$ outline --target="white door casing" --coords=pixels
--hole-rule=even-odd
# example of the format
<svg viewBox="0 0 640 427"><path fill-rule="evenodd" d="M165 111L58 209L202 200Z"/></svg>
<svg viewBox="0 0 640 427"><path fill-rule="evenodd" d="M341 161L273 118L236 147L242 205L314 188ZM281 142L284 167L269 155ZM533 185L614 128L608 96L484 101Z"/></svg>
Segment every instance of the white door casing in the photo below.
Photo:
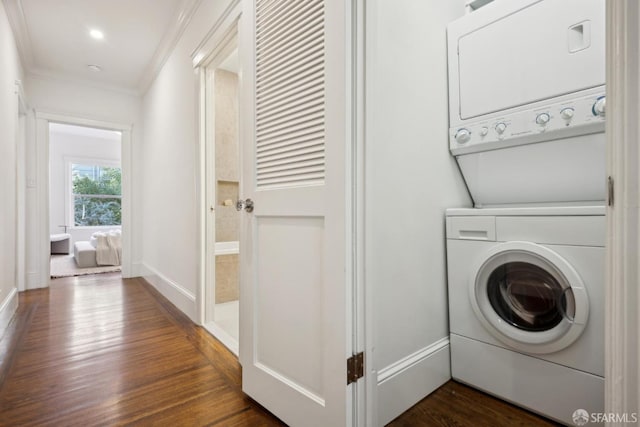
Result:
<svg viewBox="0 0 640 427"><path fill-rule="evenodd" d="M607 32L607 118L606 131L607 137L608 173L615 184L615 198L612 187L607 212L606 273L605 318L605 412L627 417L638 416L640 411L640 345L640 316L638 310L640 303L638 257L640 253L640 168L640 154L638 149L640 104L640 33L638 23L640 19L640 4L634 0L606 0ZM627 425L623 419L617 418L606 424L611 427Z"/></svg>
<svg viewBox="0 0 640 427"><path fill-rule="evenodd" d="M27 189L26 176L26 156L27 134L27 117L29 112L29 108L21 81L17 80L15 91L18 98L18 116L16 134L16 155L17 159L16 176L16 286L19 292L26 290L26 193Z"/></svg>
<svg viewBox="0 0 640 427"><path fill-rule="evenodd" d="M242 29L238 32L241 63L246 66L241 85L241 109L244 122L241 126L241 198L254 201L254 211L241 214L240 360L243 367L243 390L289 425L341 426L352 421L352 402L346 380L346 357L352 353L352 282L349 276L350 242L347 231L351 208L347 166L350 150L347 66L348 40L346 33L349 4L321 0L301 1L248 1L244 2Z"/></svg>
<svg viewBox="0 0 640 427"><path fill-rule="evenodd" d="M122 201L122 274L124 278L132 277L132 245L133 239L131 226L132 222L132 145L131 136L133 127L129 124L122 124L98 120L82 118L60 114L36 111L36 185L37 193L36 198L37 224L30 225L37 229L36 233L37 237L36 248L26 248L34 258L38 270L36 282L27 285L28 288L35 288L48 287L50 275L49 191L49 123L58 123L119 131L121 132Z"/></svg>
<svg viewBox="0 0 640 427"><path fill-rule="evenodd" d="M199 211L198 220L200 231L200 238L198 243L200 256L199 265L199 279L200 283L197 298L198 316L199 322L219 339L234 353L238 353L238 346L223 329L217 326L214 321L215 299L215 269L216 251L215 246L216 208L216 176L215 165L216 161L215 140L215 71L238 46L238 29L241 18L242 8L239 0L231 1L226 9L191 55L193 65L199 74L199 141L198 148L199 168L198 175ZM238 76L240 81L242 74L242 64L238 64Z"/></svg>

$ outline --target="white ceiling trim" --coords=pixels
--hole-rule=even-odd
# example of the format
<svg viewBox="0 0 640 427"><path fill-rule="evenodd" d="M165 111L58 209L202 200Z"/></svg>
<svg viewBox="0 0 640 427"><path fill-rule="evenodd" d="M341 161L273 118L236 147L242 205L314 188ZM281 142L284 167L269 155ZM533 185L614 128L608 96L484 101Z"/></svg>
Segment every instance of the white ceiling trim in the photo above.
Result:
<svg viewBox="0 0 640 427"><path fill-rule="evenodd" d="M28 30L21 0L3 0L8 19L14 35L19 54L23 63L23 66L28 70L33 67L34 61L31 41Z"/></svg>
<svg viewBox="0 0 640 427"><path fill-rule="evenodd" d="M210 61L213 55L224 40L234 36L237 31L237 27L235 24L238 20L242 11L240 0L233 0L227 7L218 20L214 24L202 41L194 50L191 54L192 61L194 68L202 65Z"/></svg>
<svg viewBox="0 0 640 427"><path fill-rule="evenodd" d="M161 41L149 65L144 72L138 86L139 95L143 95L147 90L166 62L191 20L202 0L183 0L178 8L176 12L177 18L166 32Z"/></svg>
<svg viewBox="0 0 640 427"><path fill-rule="evenodd" d="M19 111L20 115L26 114L29 109L29 107L22 82L21 80L15 80L14 85L15 83L15 88L14 93L18 96L19 106Z"/></svg>
<svg viewBox="0 0 640 427"><path fill-rule="evenodd" d="M132 90L117 86L99 83L92 80L80 78L79 77L53 71L32 66L26 74L28 78L48 81L59 82L82 86L103 90L135 97L139 97L140 93L136 90Z"/></svg>

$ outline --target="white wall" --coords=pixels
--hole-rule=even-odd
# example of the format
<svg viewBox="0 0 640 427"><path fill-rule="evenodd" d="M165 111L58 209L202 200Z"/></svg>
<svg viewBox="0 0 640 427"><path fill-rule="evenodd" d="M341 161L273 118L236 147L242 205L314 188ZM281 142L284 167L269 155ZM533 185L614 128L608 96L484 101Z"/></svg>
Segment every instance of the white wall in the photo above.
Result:
<svg viewBox="0 0 640 427"><path fill-rule="evenodd" d="M16 269L16 251L17 237L16 230L17 216L16 212L17 200L17 180L16 169L18 161L17 155L16 138L18 126L18 98L15 92L15 80L22 80L23 74L13 35L11 31L3 4L0 1L0 202L0 337L17 306Z"/></svg>
<svg viewBox="0 0 640 427"><path fill-rule="evenodd" d="M69 196L70 184L69 162L84 159L99 161L105 161L119 165L121 160L120 137L111 132L106 131L104 137L73 134L58 130L51 130L50 135L50 154L49 158L50 174L50 206L49 213L51 234L64 233L65 228L59 226L64 225L70 226L68 232L72 237L72 243L81 240L88 240L93 232L114 227L87 227L75 228L70 218L71 212L69 206L72 202Z"/></svg>
<svg viewBox="0 0 640 427"><path fill-rule="evenodd" d="M380 382L377 388L378 425L387 423L450 378L448 339L448 314L444 222L444 209L472 205L454 160L448 152L448 117L446 24L464 13L464 0L442 2L438 0L367 0L366 29L366 67L365 218L366 286L373 291L374 341L373 363Z"/></svg>
<svg viewBox="0 0 640 427"><path fill-rule="evenodd" d="M142 230L143 256L143 275L178 307L195 321L197 313L195 298L197 292L199 276L198 217L198 192L197 183L199 179L197 151L198 137L198 76L193 67L190 56L216 22L230 2L217 0L203 0L186 30L159 74L144 96L143 103L144 140L142 150L144 154L140 164L143 170L142 215L145 219Z"/></svg>
<svg viewBox="0 0 640 427"><path fill-rule="evenodd" d="M131 259L134 264L139 263L142 257L141 238L139 232L142 228L142 222L140 201L141 185L141 168L137 166L143 156L141 149L142 139L141 97L133 93L77 83L65 80L33 75L28 75L26 81L26 88L29 98L30 106L40 113L53 114L82 119L132 126L131 147L132 145L131 161L133 165L131 173L132 193L130 199L133 223L131 225ZM41 277L39 273L48 259L43 259L41 244L42 226L38 227L39 215L46 215L46 208L39 206L37 194L48 189L30 187L27 191L27 210L29 214L27 221L27 288L47 287L47 277ZM36 142L32 137L28 151L27 180L41 181L37 179L39 174L46 173L47 167L36 162Z"/></svg>

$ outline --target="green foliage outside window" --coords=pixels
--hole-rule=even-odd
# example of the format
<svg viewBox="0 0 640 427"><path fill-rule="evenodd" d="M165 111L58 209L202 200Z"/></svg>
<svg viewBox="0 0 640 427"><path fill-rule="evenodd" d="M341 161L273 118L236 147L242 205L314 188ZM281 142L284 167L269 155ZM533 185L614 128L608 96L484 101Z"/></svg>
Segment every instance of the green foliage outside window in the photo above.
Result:
<svg viewBox="0 0 640 427"><path fill-rule="evenodd" d="M81 165L73 165L74 222L76 226L102 226L121 225L121 169L112 167L94 167L91 174L85 173L81 174L76 171L76 167L81 168Z"/></svg>

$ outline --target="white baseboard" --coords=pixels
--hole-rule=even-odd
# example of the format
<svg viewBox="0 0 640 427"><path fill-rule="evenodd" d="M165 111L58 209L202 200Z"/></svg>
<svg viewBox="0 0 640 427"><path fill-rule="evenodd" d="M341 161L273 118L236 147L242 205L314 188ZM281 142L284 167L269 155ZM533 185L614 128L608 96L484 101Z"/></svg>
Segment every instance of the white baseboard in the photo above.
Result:
<svg viewBox="0 0 640 427"><path fill-rule="evenodd" d="M391 421L445 383L451 378L449 338L446 337L378 371L378 420L381 425L385 425Z"/></svg>
<svg viewBox="0 0 640 427"><path fill-rule="evenodd" d="M3 335L5 330L9 324L12 318L18 307L18 290L14 286L2 302L0 306L0 338Z"/></svg>
<svg viewBox="0 0 640 427"><path fill-rule="evenodd" d="M139 264L140 271L139 277L142 277L155 287L159 292L186 315L195 323L197 323L197 311L195 295L145 263Z"/></svg>

